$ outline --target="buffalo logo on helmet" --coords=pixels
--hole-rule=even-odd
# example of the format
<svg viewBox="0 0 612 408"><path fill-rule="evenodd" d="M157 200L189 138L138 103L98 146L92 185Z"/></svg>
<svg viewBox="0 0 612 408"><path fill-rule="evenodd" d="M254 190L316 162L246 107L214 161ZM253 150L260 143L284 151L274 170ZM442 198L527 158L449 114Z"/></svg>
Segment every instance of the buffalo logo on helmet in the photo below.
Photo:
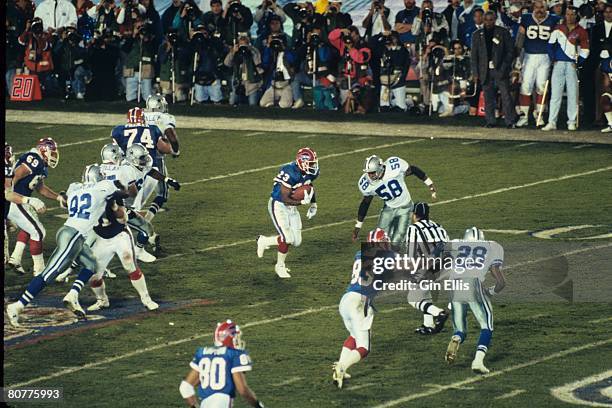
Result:
<svg viewBox="0 0 612 408"><path fill-rule="evenodd" d="M214 333L214 342L217 347L221 347L223 346L234 349L245 349L245 343L241 337L242 333L238 325L236 325L232 320L228 320L223 323L218 323Z"/></svg>
<svg viewBox="0 0 612 408"><path fill-rule="evenodd" d="M145 124L145 120L144 111L143 109L139 107L135 107L135 108L130 109L127 114L127 118L128 122L126 122L130 125L143 125Z"/></svg>
<svg viewBox="0 0 612 408"><path fill-rule="evenodd" d="M298 150L296 157L296 163L298 167L304 174L313 175L317 174L319 169L318 164L318 159L316 153L310 147L305 147Z"/></svg>
<svg viewBox="0 0 612 408"><path fill-rule="evenodd" d="M52 138L48 137L46 138L41 138L37 143L37 149L43 159L49 167L54 168L58 165L59 161L59 156L58 145Z"/></svg>

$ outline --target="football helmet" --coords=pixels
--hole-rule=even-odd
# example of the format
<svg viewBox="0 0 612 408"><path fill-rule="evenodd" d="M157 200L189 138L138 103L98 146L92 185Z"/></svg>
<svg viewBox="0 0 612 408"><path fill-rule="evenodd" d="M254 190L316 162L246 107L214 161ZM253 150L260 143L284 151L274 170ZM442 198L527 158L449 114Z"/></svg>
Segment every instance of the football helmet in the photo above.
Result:
<svg viewBox="0 0 612 408"><path fill-rule="evenodd" d="M318 163L318 159L316 153L310 147L305 147L298 150L296 157L296 163L299 169L305 174L313 175L317 174L319 168Z"/></svg>
<svg viewBox="0 0 612 408"><path fill-rule="evenodd" d="M124 155L121 149L118 145L113 143L110 143L103 146L101 150L101 157L102 163L106 163L119 164L124 157Z"/></svg>
<svg viewBox="0 0 612 408"><path fill-rule="evenodd" d="M143 109L139 107L135 107L135 108L130 109L127 114L127 124L130 125L145 125L145 120L144 111Z"/></svg>
<svg viewBox="0 0 612 408"><path fill-rule="evenodd" d="M481 241L485 240L484 232L476 227L472 227L467 229L466 229L463 236L463 240L466 241Z"/></svg>
<svg viewBox="0 0 612 408"><path fill-rule="evenodd" d="M153 161L147 149L141 143L135 143L127 148L125 156L126 161L130 164L141 170L147 167L151 167Z"/></svg>
<svg viewBox="0 0 612 408"><path fill-rule="evenodd" d="M366 158L364 167L363 172L367 173L369 178L372 180L377 180L381 178L384 172L385 168L383 160L379 156L373 155Z"/></svg>
<svg viewBox="0 0 612 408"><path fill-rule="evenodd" d="M11 145L8 145L5 141L5 167L13 167L14 165L14 159L13 150Z"/></svg>
<svg viewBox="0 0 612 408"><path fill-rule="evenodd" d="M104 179L104 175L103 175L99 165L97 163L95 164L89 165L85 167L82 177L82 183L96 183Z"/></svg>
<svg viewBox="0 0 612 408"><path fill-rule="evenodd" d="M156 95L151 95L147 98L146 103L146 110L149 112L155 112L168 113L168 105L166 100L164 96L160 94L154 94Z"/></svg>
<svg viewBox="0 0 612 408"><path fill-rule="evenodd" d="M238 325L230 320L225 321L227 322L222 323L218 323L214 333L214 342L215 346L220 347L224 346L229 348L236 349L245 349L245 342L241 339L242 333Z"/></svg>
<svg viewBox="0 0 612 408"><path fill-rule="evenodd" d="M376 228L376 229L371 231L368 233L367 242L371 243L380 242L390 242L390 239L388 235L384 230L380 228Z"/></svg>
<svg viewBox="0 0 612 408"><path fill-rule="evenodd" d="M43 159L49 167L54 168L58 165L59 160L59 156L58 145L52 138L48 137L46 138L41 138L37 143L36 148Z"/></svg>

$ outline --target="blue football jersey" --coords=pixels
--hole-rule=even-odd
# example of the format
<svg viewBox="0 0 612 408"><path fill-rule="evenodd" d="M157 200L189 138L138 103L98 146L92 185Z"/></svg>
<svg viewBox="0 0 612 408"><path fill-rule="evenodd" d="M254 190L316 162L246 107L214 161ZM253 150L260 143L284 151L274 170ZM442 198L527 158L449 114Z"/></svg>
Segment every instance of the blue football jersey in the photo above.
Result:
<svg viewBox="0 0 612 408"><path fill-rule="evenodd" d="M525 29L525 34L524 49L526 53L533 54L547 54L548 41L555 27L559 22L559 17L549 13L544 20L538 23L530 12L530 14L522 14L520 25Z"/></svg>
<svg viewBox="0 0 612 408"><path fill-rule="evenodd" d="M362 268L362 255L360 250L355 254L351 279L346 292L356 292L367 297L371 300L375 297L377 291L374 287L374 277L372 274L373 271L370 267L370 274ZM394 258L396 254L392 251L380 251L376 253L376 258Z"/></svg>
<svg viewBox="0 0 612 408"><path fill-rule="evenodd" d="M111 135L113 139L125 153L128 147L135 143L140 143L148 150L153 160L154 167L162 156L157 150L157 142L162 136L160 129L154 125L149 126L133 125L120 125L113 128Z"/></svg>
<svg viewBox="0 0 612 408"><path fill-rule="evenodd" d="M193 359L189 365L199 373L199 378L198 395L202 400L216 393L226 394L233 398L235 397L235 385L233 379L232 374L238 372L250 371L252 368L252 363L250 358L246 351L224 347L211 346L198 348Z"/></svg>
<svg viewBox="0 0 612 408"><path fill-rule="evenodd" d="M21 155L15 166L15 170L22 165L28 166L30 174L20 180L14 185L13 190L21 195L30 197L40 182L48 176L48 166L41 156L36 151L31 151Z"/></svg>
<svg viewBox="0 0 612 408"><path fill-rule="evenodd" d="M275 200L282 202L281 193L281 185L293 189L297 188L303 185L310 184L319 176L319 169L315 175L303 174L295 161L282 166L278 174L274 179L274 183L271 197Z"/></svg>

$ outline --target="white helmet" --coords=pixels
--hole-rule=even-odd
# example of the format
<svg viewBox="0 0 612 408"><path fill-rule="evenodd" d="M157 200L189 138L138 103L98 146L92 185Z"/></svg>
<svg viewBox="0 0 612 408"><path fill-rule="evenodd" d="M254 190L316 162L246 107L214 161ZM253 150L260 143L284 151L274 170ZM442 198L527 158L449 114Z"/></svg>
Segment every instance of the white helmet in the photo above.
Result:
<svg viewBox="0 0 612 408"><path fill-rule="evenodd" d="M104 176L98 164L98 163L86 166L82 176L82 183L96 183L104 179Z"/></svg>
<svg viewBox="0 0 612 408"><path fill-rule="evenodd" d="M160 94L154 94L156 95L151 95L147 98L146 103L146 110L149 112L156 112L167 113L168 109L168 105L166 100L164 96Z"/></svg>
<svg viewBox="0 0 612 408"><path fill-rule="evenodd" d="M476 227L472 227L467 229L466 229L463 236L463 240L466 241L484 241L485 239L484 232Z"/></svg>
<svg viewBox="0 0 612 408"><path fill-rule="evenodd" d="M152 165L153 160L148 151L141 143L135 143L127 148L125 158L128 163L132 165L141 170Z"/></svg>
<svg viewBox="0 0 612 408"><path fill-rule="evenodd" d="M117 144L109 143L102 147L101 153L101 157L102 163L106 163L119 164L124 157L124 155L121 149Z"/></svg>
<svg viewBox="0 0 612 408"><path fill-rule="evenodd" d="M385 169L383 161L381 158L375 155L373 155L366 158L364 167L363 172L368 173L368 176L373 180L380 179L383 174ZM370 173L374 173L375 174L374 178Z"/></svg>

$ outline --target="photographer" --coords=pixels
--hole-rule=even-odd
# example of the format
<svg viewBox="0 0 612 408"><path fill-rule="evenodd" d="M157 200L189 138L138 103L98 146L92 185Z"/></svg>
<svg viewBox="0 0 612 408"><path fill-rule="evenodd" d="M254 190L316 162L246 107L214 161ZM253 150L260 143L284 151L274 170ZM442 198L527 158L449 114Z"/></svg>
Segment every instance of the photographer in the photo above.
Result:
<svg viewBox="0 0 612 408"><path fill-rule="evenodd" d="M126 101L131 102L138 100L146 100L148 96L152 94L152 86L155 75L155 55L156 49L154 41L153 25L149 22L137 22L132 36L124 39L121 49L125 54L125 61L123 71L123 77L125 78L126 96Z"/></svg>
<svg viewBox="0 0 612 408"><path fill-rule="evenodd" d="M187 42L181 38L175 30L171 30L166 35L165 39L159 49L158 56L160 67L160 71L159 75L162 94L175 102L185 101L190 87L191 75L192 52L191 48Z"/></svg>
<svg viewBox="0 0 612 408"><path fill-rule="evenodd" d="M225 57L224 64L232 69L232 89L230 94L229 103L233 105L238 105L243 96L247 98L250 106L256 106L258 101L258 92L262 85L262 79L263 69L261 65L261 57L259 51L250 44L250 39L247 33L242 33L238 39L238 43L233 46Z"/></svg>
<svg viewBox="0 0 612 408"><path fill-rule="evenodd" d="M87 50L81 46L81 37L73 27L69 27L61 33L60 40L55 44L54 51L54 58L56 71L59 76L59 84L66 84L64 95L66 99L74 93L77 99L85 99L86 83L91 81L91 72L87 66Z"/></svg>
<svg viewBox="0 0 612 408"><path fill-rule="evenodd" d="M324 14L325 23L325 27L328 33L337 28L347 28L353 24L350 14L341 12L342 2L340 1L333 1L328 3L328 7Z"/></svg>
<svg viewBox="0 0 612 408"><path fill-rule="evenodd" d="M7 25L7 30L13 30L18 33L21 33L25 30L26 22L34 18L34 5L32 1L28 0L9 0L7 3L6 15Z"/></svg>
<svg viewBox="0 0 612 408"><path fill-rule="evenodd" d="M272 35L263 51L262 58L262 65L264 69L265 82L265 86L268 86L261 98L260 103L260 107L273 107L278 101L278 106L282 108L290 108L293 103L292 89L290 85L296 71L297 57L293 51L287 49L284 37L277 34Z"/></svg>
<svg viewBox="0 0 612 408"><path fill-rule="evenodd" d="M140 3L145 7L146 11L143 17L144 20L150 22L151 32L153 36L153 40L156 50L159 46L163 38L163 34L160 16L156 9L154 4L154 0L141 0Z"/></svg>
<svg viewBox="0 0 612 408"><path fill-rule="evenodd" d="M283 9L277 5L276 0L263 0L261 5L257 6L254 17L254 20L257 24L257 38L267 38L270 33L269 28L272 17L278 18L282 29L282 25L286 20L286 15Z"/></svg>
<svg viewBox="0 0 612 408"><path fill-rule="evenodd" d="M282 25L281 18L276 15L272 15L269 20L269 26L266 31L269 34L265 37L258 36L255 45L260 52L263 52L264 47L266 47L269 43L269 39L273 36L277 36L281 37L285 43L287 48L292 48L292 43L291 39L287 34L282 31Z"/></svg>
<svg viewBox="0 0 612 408"><path fill-rule="evenodd" d="M77 18L76 9L70 1L66 0L43 0L36 8L33 16L42 19L43 26L43 30L51 32L55 31L60 28L69 26L76 27L77 23Z"/></svg>
<svg viewBox="0 0 612 408"><path fill-rule="evenodd" d="M21 46L25 47L24 62L26 68L31 73L39 76L41 85L46 83L54 67L51 52L50 35L44 31L42 20L36 16L33 20L26 23L25 31L18 37L18 41Z"/></svg>
<svg viewBox="0 0 612 408"><path fill-rule="evenodd" d="M394 21L395 17L391 10L384 5L386 1L382 0L373 0L369 11L362 23L362 26L365 30L365 39L369 42L372 37L378 37L384 32L390 32L392 28L391 21Z"/></svg>
<svg viewBox="0 0 612 408"><path fill-rule="evenodd" d="M466 113L470 108L470 103L475 101L475 105L477 108L477 101L480 90L471 80L471 64L469 56L465 55L465 49L459 40L453 40L450 45L451 54L445 56L443 62L443 69L448 75L450 81L450 85L448 91L448 103L443 111L439 116L444 117ZM458 105L456 101L460 102ZM460 103L464 101L467 103Z"/></svg>
<svg viewBox="0 0 612 408"><path fill-rule="evenodd" d="M240 0L229 0L226 8L224 11L223 16L226 21L225 43L229 45L236 45L239 34L244 32L250 33L250 29L253 23L253 17L251 11L245 6L241 4Z"/></svg>
<svg viewBox="0 0 612 408"><path fill-rule="evenodd" d="M115 77L115 73L119 60L119 37L110 29L108 28L101 32L99 31L94 32L94 39L89 48L89 61L96 61L91 65L93 81L87 87L88 100L100 100L109 101L115 99L117 92L118 83Z"/></svg>
<svg viewBox="0 0 612 408"><path fill-rule="evenodd" d="M449 37L452 41L458 38L459 14L461 11L461 0L449 0L448 5L442 13L446 19L449 30Z"/></svg>
<svg viewBox="0 0 612 408"><path fill-rule="evenodd" d="M180 13L175 16L172 27L176 30L179 36L185 41L189 40L189 36L193 29L195 27L201 23L202 13L194 0L188 0L182 5Z"/></svg>
<svg viewBox="0 0 612 408"><path fill-rule="evenodd" d="M133 35L135 31L135 26L139 20L141 20L146 12L146 8L142 5L138 3L138 0L122 0L122 3L118 12L116 20L119 26L119 31L122 36L129 37Z"/></svg>
<svg viewBox="0 0 612 408"><path fill-rule="evenodd" d="M303 46L307 43L308 34L310 33L315 26L319 27L325 30L325 20L323 16L319 14L315 14L314 6L310 3L289 3L282 7L288 17L292 20L293 24L292 40L295 48ZM323 34L326 36L325 31Z"/></svg>
<svg viewBox="0 0 612 408"><path fill-rule="evenodd" d="M368 64L371 58L371 51L361 38L357 27L352 26L347 29L336 29L331 32L328 37L330 44L338 50L341 57L338 80L340 91L340 100L344 107L345 112L367 113L374 105L373 96L371 85L372 80Z"/></svg>
<svg viewBox="0 0 612 408"><path fill-rule="evenodd" d="M210 0L210 11L203 14L202 19L202 23L205 27L208 33L213 37L218 38L222 38L224 31L225 33L226 27L225 29L226 22L223 16L223 8L221 0Z"/></svg>
<svg viewBox="0 0 612 408"><path fill-rule="evenodd" d="M207 102L220 103L223 97L221 86L221 81L223 77L223 59L226 53L226 48L222 40L217 36L211 35L204 25L200 24L196 28L191 37L190 43L193 50L195 60L194 85L194 99L199 103Z"/></svg>
<svg viewBox="0 0 612 408"><path fill-rule="evenodd" d="M430 42L435 32L441 45L447 46L449 42L449 29L447 21L442 14L434 12L434 9L432 0L423 0L419 14L414 20L412 27L412 33L418 44L425 44Z"/></svg>
<svg viewBox="0 0 612 408"><path fill-rule="evenodd" d="M98 31L101 33L108 29L114 31L118 30L118 25L116 20L114 0L102 0L95 7L88 10L88 15L94 19L94 31Z"/></svg>
<svg viewBox="0 0 612 408"><path fill-rule="evenodd" d="M381 111L388 111L392 106L392 110L405 112L408 108L406 93L406 78L410 64L410 56L408 50L403 45L400 40L399 33L395 32L384 32L378 39L376 46L373 50L374 57L380 64L380 82L381 86L379 100ZM408 104L412 106L412 100L410 99Z"/></svg>

